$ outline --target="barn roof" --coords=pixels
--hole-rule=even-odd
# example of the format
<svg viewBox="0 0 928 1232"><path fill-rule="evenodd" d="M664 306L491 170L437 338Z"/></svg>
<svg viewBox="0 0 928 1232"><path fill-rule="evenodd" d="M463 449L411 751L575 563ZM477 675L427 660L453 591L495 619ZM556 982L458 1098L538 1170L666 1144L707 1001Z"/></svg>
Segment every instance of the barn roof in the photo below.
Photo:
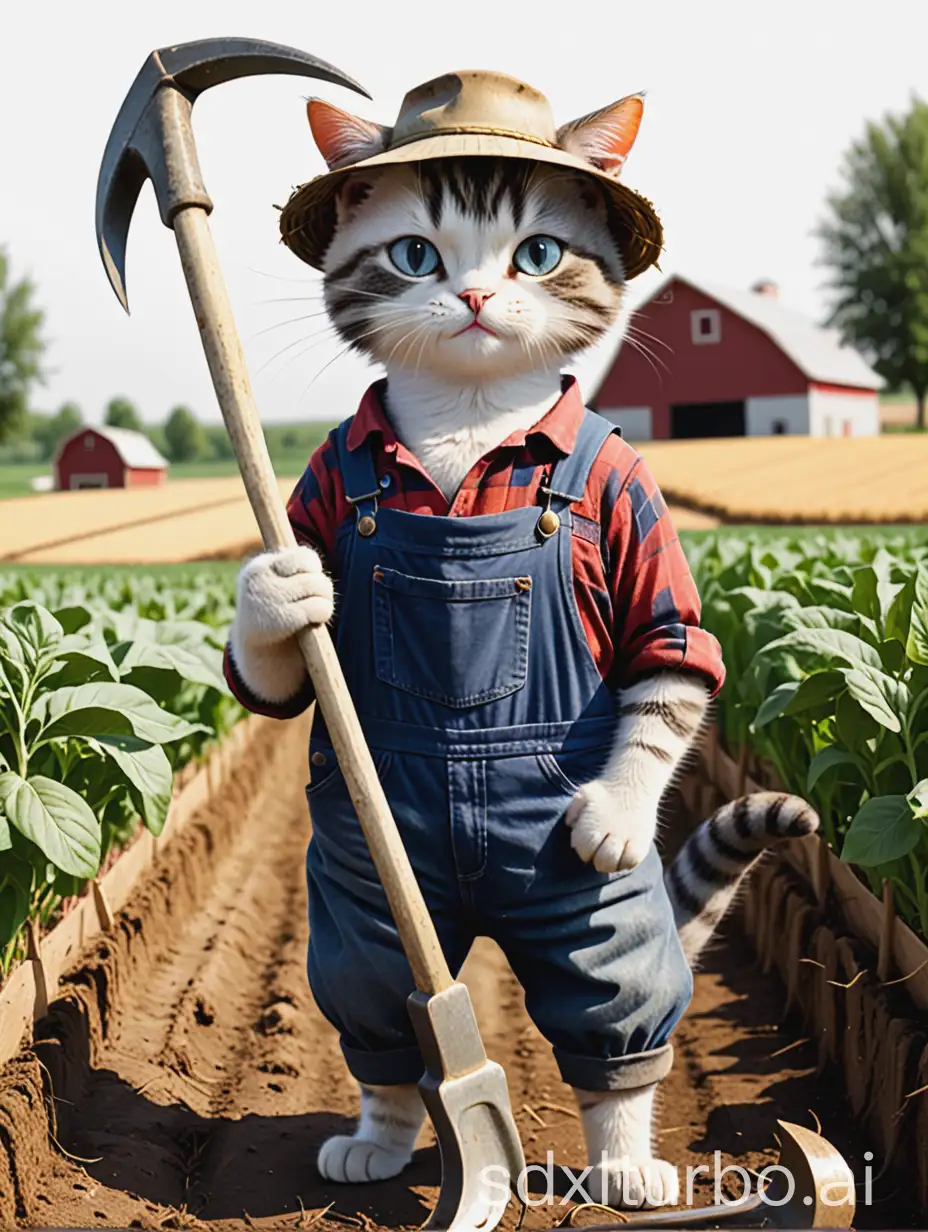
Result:
<svg viewBox="0 0 928 1232"><path fill-rule="evenodd" d="M664 281L654 295L660 294L675 280L683 282L749 322L765 333L810 381L873 390L882 389L885 383L869 366L855 348L843 344L837 330L819 326L808 318L786 307L773 297L748 290L739 290L676 275Z"/></svg>
<svg viewBox="0 0 928 1232"><path fill-rule="evenodd" d="M97 425L85 425L67 439L73 439L85 433L89 430L109 441L117 451L123 464L132 469L165 469L170 465L144 433L128 429Z"/></svg>

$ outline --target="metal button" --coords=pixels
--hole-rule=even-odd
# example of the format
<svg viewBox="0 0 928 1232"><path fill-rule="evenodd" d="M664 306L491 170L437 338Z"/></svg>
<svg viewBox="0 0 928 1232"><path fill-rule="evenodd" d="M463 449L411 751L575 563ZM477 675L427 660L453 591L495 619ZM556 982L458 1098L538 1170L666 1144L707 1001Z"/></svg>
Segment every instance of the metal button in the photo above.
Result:
<svg viewBox="0 0 928 1232"><path fill-rule="evenodd" d="M386 490L390 487L392 480L390 474L384 474L379 480L379 485L382 490Z"/></svg>
<svg viewBox="0 0 928 1232"><path fill-rule="evenodd" d="M358 533L364 537L370 537L376 532L376 519L370 515L363 515L358 522Z"/></svg>
<svg viewBox="0 0 928 1232"><path fill-rule="evenodd" d="M560 523L559 515L552 510L548 509L542 513L538 523L538 529L544 537L550 537L559 529Z"/></svg>
<svg viewBox="0 0 928 1232"><path fill-rule="evenodd" d="M325 765L327 761L326 754L321 751L315 751L311 757L311 761L312 765L320 767Z"/></svg>

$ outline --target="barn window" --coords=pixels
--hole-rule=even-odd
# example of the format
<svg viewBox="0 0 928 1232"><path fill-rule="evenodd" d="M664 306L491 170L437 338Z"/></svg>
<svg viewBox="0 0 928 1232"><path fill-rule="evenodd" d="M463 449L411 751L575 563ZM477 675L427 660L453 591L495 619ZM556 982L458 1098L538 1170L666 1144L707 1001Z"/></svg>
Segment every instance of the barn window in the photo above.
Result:
<svg viewBox="0 0 928 1232"><path fill-rule="evenodd" d="M705 310L694 310L691 314L691 330L692 340L694 344L718 343L721 339L721 319L719 309L707 309Z"/></svg>
<svg viewBox="0 0 928 1232"><path fill-rule="evenodd" d="M83 443L85 450L93 450L95 447L95 438L93 434L89 433L83 437Z"/></svg>

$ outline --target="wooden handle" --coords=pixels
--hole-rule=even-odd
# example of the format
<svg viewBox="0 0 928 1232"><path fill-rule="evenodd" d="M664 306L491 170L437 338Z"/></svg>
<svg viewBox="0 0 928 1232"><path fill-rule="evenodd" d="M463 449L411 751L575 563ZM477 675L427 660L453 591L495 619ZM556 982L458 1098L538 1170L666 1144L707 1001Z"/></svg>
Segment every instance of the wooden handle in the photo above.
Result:
<svg viewBox="0 0 928 1232"><path fill-rule="evenodd" d="M431 996L454 983L381 784L326 626L308 628L298 639L348 789L376 868L386 894L418 989ZM180 256L215 391L248 496L266 549L278 549L296 544L273 471L206 213L199 207L189 207L176 214L173 225Z"/></svg>

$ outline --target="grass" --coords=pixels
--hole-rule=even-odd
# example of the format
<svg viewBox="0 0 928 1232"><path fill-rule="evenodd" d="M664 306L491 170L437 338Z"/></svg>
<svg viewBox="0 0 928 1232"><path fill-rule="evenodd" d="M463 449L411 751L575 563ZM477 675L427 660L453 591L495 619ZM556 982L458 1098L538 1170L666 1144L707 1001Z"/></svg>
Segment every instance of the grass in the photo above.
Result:
<svg viewBox="0 0 928 1232"><path fill-rule="evenodd" d="M7 463L0 465L0 500L32 494L31 480L50 473L50 468L46 465Z"/></svg>
<svg viewBox="0 0 928 1232"><path fill-rule="evenodd" d="M89 578L97 576L107 578L125 576L149 575L174 584L219 580L235 576L240 568L240 562L235 560L151 564L79 565L35 564L0 561L0 577L27 576L69 575L84 582Z"/></svg>

